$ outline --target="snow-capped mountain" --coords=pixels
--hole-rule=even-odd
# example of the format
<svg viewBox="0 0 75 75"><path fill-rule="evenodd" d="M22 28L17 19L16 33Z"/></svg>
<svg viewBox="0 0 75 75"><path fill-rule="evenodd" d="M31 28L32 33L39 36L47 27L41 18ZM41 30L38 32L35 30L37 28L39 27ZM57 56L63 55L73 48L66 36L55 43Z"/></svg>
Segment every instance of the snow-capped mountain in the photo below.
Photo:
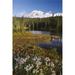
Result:
<svg viewBox="0 0 75 75"><path fill-rule="evenodd" d="M33 10L32 12L28 13L22 13L17 16L21 17L23 17L21 16L28 18L45 18L53 16L62 16L62 13L55 13L49 12L45 12L38 10Z"/></svg>

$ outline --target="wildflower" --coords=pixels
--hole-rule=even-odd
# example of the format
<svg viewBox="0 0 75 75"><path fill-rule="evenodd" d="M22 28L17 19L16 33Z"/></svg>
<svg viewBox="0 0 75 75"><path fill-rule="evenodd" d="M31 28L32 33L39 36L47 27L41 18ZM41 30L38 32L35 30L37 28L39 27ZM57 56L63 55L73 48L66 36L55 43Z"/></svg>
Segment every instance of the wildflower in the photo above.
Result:
<svg viewBox="0 0 75 75"><path fill-rule="evenodd" d="M36 61L37 60L37 56L36 56L31 60Z"/></svg>
<svg viewBox="0 0 75 75"><path fill-rule="evenodd" d="M50 62L45 62L46 66L50 66Z"/></svg>
<svg viewBox="0 0 75 75"><path fill-rule="evenodd" d="M41 61L41 57L37 57L39 58L36 60Z"/></svg>
<svg viewBox="0 0 75 75"><path fill-rule="evenodd" d="M18 65L16 65L15 68L16 70L18 67Z"/></svg>
<svg viewBox="0 0 75 75"><path fill-rule="evenodd" d="M53 62L51 62L51 67L54 68L55 66Z"/></svg>
<svg viewBox="0 0 75 75"><path fill-rule="evenodd" d="M26 61L26 59L22 58L19 60L19 64L21 65L25 63Z"/></svg>
<svg viewBox="0 0 75 75"><path fill-rule="evenodd" d="M43 70L44 69L40 69L40 74L38 75L44 75Z"/></svg>
<svg viewBox="0 0 75 75"><path fill-rule="evenodd" d="M28 59L31 57L28 55L25 57Z"/></svg>
<svg viewBox="0 0 75 75"><path fill-rule="evenodd" d="M18 63L20 58L19 56L18 58L14 58L14 61L15 59Z"/></svg>
<svg viewBox="0 0 75 75"><path fill-rule="evenodd" d="M46 56L45 61L49 62L47 61L50 61L50 59L51 58L47 57Z"/></svg>
<svg viewBox="0 0 75 75"><path fill-rule="evenodd" d="M51 75L56 75L56 72L53 70Z"/></svg>
<svg viewBox="0 0 75 75"><path fill-rule="evenodd" d="M39 73L39 70L37 69L33 69L33 74L35 74Z"/></svg>
<svg viewBox="0 0 75 75"><path fill-rule="evenodd" d="M39 67L42 63L42 62L37 60L36 63L36 67L39 68Z"/></svg>
<svg viewBox="0 0 75 75"><path fill-rule="evenodd" d="M34 66L33 64L30 64L25 67L24 68L27 72L31 70Z"/></svg>

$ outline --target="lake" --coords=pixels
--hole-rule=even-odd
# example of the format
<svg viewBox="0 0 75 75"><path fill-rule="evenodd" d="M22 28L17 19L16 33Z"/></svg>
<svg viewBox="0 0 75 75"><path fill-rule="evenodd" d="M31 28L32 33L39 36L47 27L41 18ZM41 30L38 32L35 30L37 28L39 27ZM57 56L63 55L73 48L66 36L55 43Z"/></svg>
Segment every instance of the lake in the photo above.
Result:
<svg viewBox="0 0 75 75"><path fill-rule="evenodd" d="M28 31L31 32L33 34L50 34L50 32L44 31Z"/></svg>
<svg viewBox="0 0 75 75"><path fill-rule="evenodd" d="M45 49L53 48L62 47L62 40L59 38L51 40L49 43L39 43L36 45L42 48L47 48ZM50 32L44 31L43 31L29 31L33 34L48 34L49 36Z"/></svg>

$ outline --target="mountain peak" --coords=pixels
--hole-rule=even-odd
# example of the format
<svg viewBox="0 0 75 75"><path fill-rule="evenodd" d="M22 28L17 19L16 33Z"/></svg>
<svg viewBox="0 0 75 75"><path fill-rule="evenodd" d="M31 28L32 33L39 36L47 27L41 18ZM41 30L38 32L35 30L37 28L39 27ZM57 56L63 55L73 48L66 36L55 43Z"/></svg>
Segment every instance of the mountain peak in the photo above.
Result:
<svg viewBox="0 0 75 75"><path fill-rule="evenodd" d="M23 13L17 16L21 17L24 16L22 17L31 18L43 18L52 17L53 15L56 16L62 16L62 13L52 13L51 11L47 12L45 12L38 10L33 10L32 12L28 13Z"/></svg>

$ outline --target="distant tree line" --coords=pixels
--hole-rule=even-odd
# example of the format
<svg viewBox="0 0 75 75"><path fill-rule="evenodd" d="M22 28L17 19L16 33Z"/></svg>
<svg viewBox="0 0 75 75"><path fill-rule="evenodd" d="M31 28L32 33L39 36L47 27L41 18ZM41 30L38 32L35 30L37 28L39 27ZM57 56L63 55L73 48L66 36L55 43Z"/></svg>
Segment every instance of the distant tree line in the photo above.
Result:
<svg viewBox="0 0 75 75"><path fill-rule="evenodd" d="M13 31L16 32L22 32L34 30L43 31L48 31L53 34L60 35L62 35L62 16L57 16L55 17L41 18L31 18L17 17L13 17Z"/></svg>

